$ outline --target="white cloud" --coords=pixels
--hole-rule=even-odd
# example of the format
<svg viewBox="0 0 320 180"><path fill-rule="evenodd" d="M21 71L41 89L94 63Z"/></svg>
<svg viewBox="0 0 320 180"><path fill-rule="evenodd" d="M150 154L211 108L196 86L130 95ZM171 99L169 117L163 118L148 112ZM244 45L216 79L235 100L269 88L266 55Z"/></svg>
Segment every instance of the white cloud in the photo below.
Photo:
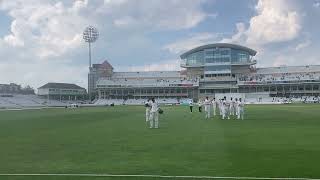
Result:
<svg viewBox="0 0 320 180"><path fill-rule="evenodd" d="M285 0L259 0L255 8L256 13L257 14L250 18L247 24L242 22L237 23L235 33L229 37L222 37L212 32L206 33L196 34L190 37L176 41L165 46L164 49L168 50L172 53L177 54L204 44L219 42L240 44L256 50L258 53L255 58L258 59L259 66L278 66L288 64L302 65L305 63L317 63L315 56L311 55L303 57L305 60L301 61L302 58L297 51L301 50L311 45L311 41L307 40L301 41L301 43L292 48L283 47L275 51L274 44L281 45L279 42L288 43L301 38L302 23L300 17L302 14L293 1Z"/></svg>
<svg viewBox="0 0 320 180"><path fill-rule="evenodd" d="M155 0L150 1L134 0L105 0L104 5L97 10L98 13L107 14L113 19L113 23L117 26L122 27L133 27L146 28L167 30L171 30L186 29L194 27L204 20L208 17L216 16L216 14L206 14L201 6L207 1L201 0L196 1L192 0L173 0L169 1Z"/></svg>
<svg viewBox="0 0 320 180"><path fill-rule="evenodd" d="M17 24L17 20L14 20L11 24L11 30L12 34L10 34L4 37L4 42L14 47L20 47L24 46L24 41L23 39L19 37L21 33L20 33L19 29L23 29L24 28L19 28Z"/></svg>
<svg viewBox="0 0 320 180"><path fill-rule="evenodd" d="M127 16L119 19L115 19L114 21L114 25L118 27L128 27L133 25L137 23L136 20L129 16Z"/></svg>
<svg viewBox="0 0 320 180"><path fill-rule="evenodd" d="M318 8L320 7L320 1L318 0L316 1L314 1L313 6L313 7Z"/></svg>
<svg viewBox="0 0 320 180"><path fill-rule="evenodd" d="M208 0L201 0L197 1L189 0L172 0L164 2L161 0L91 0L75 0L71 1L65 0L0 0L0 10L11 18L10 33L0 37L0 82L14 82L31 84L35 87L49 81L74 82L83 85L87 78L86 76L87 69L78 64L69 64L70 62L75 61L75 57L87 53L82 37L82 31L88 25L92 25L97 26L106 42L122 42L128 40L121 45L121 50L117 49L111 50L114 52L122 52L127 44L132 45L131 41L132 37L137 37L136 33L153 32L167 30L176 30L192 28L196 26L208 17L215 18L215 14L206 14L203 9L203 4ZM152 64L149 66L136 66L142 70L162 68L169 70L177 68L176 64L168 61L158 64ZM106 46L110 44L99 41L101 44ZM137 50L141 44L135 44ZM126 30L119 32L119 27ZM141 39L134 42L144 41Z"/></svg>
<svg viewBox="0 0 320 180"><path fill-rule="evenodd" d="M138 71L177 71L181 70L180 65L180 60L166 60L158 63L155 63L147 64L139 66L121 67L116 67L117 70L122 71L129 71L133 72Z"/></svg>
<svg viewBox="0 0 320 180"><path fill-rule="evenodd" d="M301 21L298 12L294 10L291 6L290 1L286 0L259 0L255 8L257 14L251 18L247 27L241 22L236 24L237 32L230 38L225 38L220 42L238 43L246 45L260 49L264 45L273 43L289 41L294 39L298 37L301 30Z"/></svg>
<svg viewBox="0 0 320 180"><path fill-rule="evenodd" d="M215 19L218 17L218 13L211 13L213 14L208 14L207 17Z"/></svg>
<svg viewBox="0 0 320 180"><path fill-rule="evenodd" d="M15 0L11 1L7 0L2 2L0 9L7 11L9 15L13 18L10 29L11 33L3 37L6 44L13 47L24 47L24 50L30 50L37 56L43 58L51 56L60 56L71 49L79 47L81 40L82 30L85 24L84 19L77 14L78 11L85 6L86 1L75 1L72 7L68 8L66 7L60 2L53 4L46 0L40 1L33 1Z"/></svg>
<svg viewBox="0 0 320 180"><path fill-rule="evenodd" d="M26 85L31 85L36 88L48 82L72 82L86 88L87 86L86 80L83 78L87 76L87 66L72 66L64 64L51 62L40 62L36 63L22 62L0 62L0 71L2 75L0 78L0 83L11 83L13 79L15 83Z"/></svg>
<svg viewBox="0 0 320 180"><path fill-rule="evenodd" d="M309 40L305 40L307 41L304 41L298 44L295 48L296 51L298 51L307 47L311 45L311 41Z"/></svg>
<svg viewBox="0 0 320 180"><path fill-rule="evenodd" d="M209 33L198 33L200 34L196 34L186 39L182 39L173 43L167 45L162 49L170 51L171 53L178 54L196 47L199 46L211 43L215 43L218 38L218 36L217 34Z"/></svg>
<svg viewBox="0 0 320 180"><path fill-rule="evenodd" d="M104 3L107 5L121 5L128 2L128 0L104 0Z"/></svg>
<svg viewBox="0 0 320 180"><path fill-rule="evenodd" d="M237 31L234 35L233 34L231 38L224 38L219 42L226 43L238 43L245 42L245 38L246 28L244 23L237 23L236 26Z"/></svg>
<svg viewBox="0 0 320 180"><path fill-rule="evenodd" d="M283 66L287 66L288 64L287 65L288 61L292 60L287 56L280 55L276 57L275 58L273 61L273 62L272 66L276 67Z"/></svg>
<svg viewBox="0 0 320 180"><path fill-rule="evenodd" d="M298 13L296 11L292 10L290 6L290 2L286 0L259 0L259 1L256 7L257 15L251 18L249 27L246 32L247 40L247 44L264 44L276 42L281 42L291 40L297 37L299 34L301 27Z"/></svg>
<svg viewBox="0 0 320 180"><path fill-rule="evenodd" d="M289 54L282 54L274 56L271 65L275 67L280 66L290 66L294 65L298 66L313 65L319 65L319 60L318 56L313 54L309 56L305 56L303 57L300 55L295 53L291 53Z"/></svg>
<svg viewBox="0 0 320 180"><path fill-rule="evenodd" d="M0 9L8 14L12 20L10 27L10 33L0 38L0 82L5 83L13 82L23 84L29 84L36 88L48 82L72 82L80 85L86 87L87 68L81 65L77 64L72 65L68 64L72 60L67 55L78 50L81 44L83 44L82 37L82 31L86 24L87 17L81 16L80 11L86 7L87 1L76 0L67 7L61 2L46 0L36 1L38 0L5 0L0 2Z"/></svg>
<svg viewBox="0 0 320 180"><path fill-rule="evenodd" d="M259 50L260 54L263 50L262 46L267 44L288 41L292 40L298 37L301 29L300 20L297 12L292 9L289 1L285 0L259 0L256 6L256 10L257 14L250 19L248 28L244 23L240 22L236 24L236 33L229 38L220 38L214 33L205 33L197 34L192 37L187 38L167 45L164 48L175 54L180 53L183 51L197 47L197 46L209 43L221 42L226 43L234 43L248 46L255 49Z"/></svg>

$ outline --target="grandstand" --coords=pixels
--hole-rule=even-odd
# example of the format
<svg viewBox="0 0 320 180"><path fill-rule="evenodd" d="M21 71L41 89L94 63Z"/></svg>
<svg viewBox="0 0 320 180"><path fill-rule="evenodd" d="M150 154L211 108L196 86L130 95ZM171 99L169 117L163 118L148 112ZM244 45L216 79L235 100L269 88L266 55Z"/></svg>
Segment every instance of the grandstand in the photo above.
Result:
<svg viewBox="0 0 320 180"><path fill-rule="evenodd" d="M46 98L50 100L69 101L85 100L86 92L87 91L83 88L75 84L63 83L48 83L38 88L38 95L44 98Z"/></svg>
<svg viewBox="0 0 320 180"><path fill-rule="evenodd" d="M59 106L65 106L71 102L53 100L49 100L36 95L29 95L15 94L13 95L0 95L0 109L9 108L15 108L13 109L20 108L33 108L40 107L38 108L44 107L48 107L48 106L52 107Z"/></svg>
<svg viewBox="0 0 320 180"><path fill-rule="evenodd" d="M89 93L93 96L93 105L103 106L112 104L119 105L141 105L151 97L155 97L160 104L187 104L192 100L196 101L207 97L219 99L225 96L228 98L233 97L244 98L246 103L265 104L272 104L294 102L319 103L320 87L320 65L294 66L289 66L257 68L256 51L246 47L234 44L219 43L196 47L180 55L182 71L115 72L111 64L107 60L100 64L93 64L88 75L89 80L88 89ZM65 106L71 103L84 104L88 97L85 89L74 84L62 83L48 83L38 88L38 94L34 95L33 89L29 87L23 89L18 85L12 83L10 84L0 84L0 108L21 108L32 107Z"/></svg>
<svg viewBox="0 0 320 180"><path fill-rule="evenodd" d="M178 104L178 99L187 98L197 98L197 88L199 85L199 78L192 79L182 74L178 71L154 71L152 72L114 72L111 77L107 77L101 78L97 81L98 98L99 100L94 104L107 104L111 102L118 104L142 104L149 98L154 97L158 99L158 102L165 104Z"/></svg>
<svg viewBox="0 0 320 180"><path fill-rule="evenodd" d="M239 88L239 92L243 92L247 93L254 92L267 92L273 97L290 97L313 96L319 96L320 72L320 66L299 66L297 67L288 67L266 68L259 68L256 72L249 74L244 74L240 75L238 80Z"/></svg>
<svg viewBox="0 0 320 180"><path fill-rule="evenodd" d="M74 84L58 83L48 83L38 88L38 94L30 93L33 89L28 86L27 88L22 88L18 85L11 83L11 84L3 86L2 90L0 94L0 109L20 109L33 108L56 107L64 107L70 104L83 104L87 102L85 100L86 96L86 90Z"/></svg>
<svg viewBox="0 0 320 180"><path fill-rule="evenodd" d="M104 76L97 79L95 86L97 105L114 103L115 104L141 104L149 98L153 97L157 98L159 103L178 104L184 104L192 99L196 101L205 98L206 96L220 98L223 96L244 97L247 103L282 103L290 101L295 102L318 102L320 91L320 65L300 66L291 66L256 68L257 60L255 59L256 51L246 47L234 44L222 43L217 43L197 47L186 52L181 55L181 65L182 71L159 71L137 72L113 72L113 68L108 61L104 61L101 65L97 64L96 67L106 67Z"/></svg>

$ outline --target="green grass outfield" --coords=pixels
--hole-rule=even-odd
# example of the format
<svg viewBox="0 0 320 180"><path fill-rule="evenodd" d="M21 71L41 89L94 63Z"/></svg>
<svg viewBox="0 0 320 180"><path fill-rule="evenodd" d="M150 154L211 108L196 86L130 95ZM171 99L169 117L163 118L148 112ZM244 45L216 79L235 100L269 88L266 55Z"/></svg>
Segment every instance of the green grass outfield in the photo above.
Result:
<svg viewBox="0 0 320 180"><path fill-rule="evenodd" d="M297 177L320 178L320 105L295 104L297 105L252 105L246 106L246 117L245 121L237 120L221 120L217 118L208 120L204 120L204 115L197 112L190 113L187 107L163 107L165 113L160 116L160 129L148 129L145 122L145 109L141 106L125 106L71 109L54 109L11 111L0 111L0 174L7 173L63 173L128 174L182 175L199 176L225 176L248 177ZM111 178L95 177L24 177L0 176L0 179L17 180L43 180L98 180ZM151 178L129 178L127 179L149 179Z"/></svg>

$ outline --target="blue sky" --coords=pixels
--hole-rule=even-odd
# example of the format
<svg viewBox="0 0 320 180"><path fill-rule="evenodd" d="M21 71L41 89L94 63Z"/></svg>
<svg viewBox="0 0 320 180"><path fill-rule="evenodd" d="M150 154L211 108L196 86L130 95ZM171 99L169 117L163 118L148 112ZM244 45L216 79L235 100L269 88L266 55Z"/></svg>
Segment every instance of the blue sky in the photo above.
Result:
<svg viewBox="0 0 320 180"><path fill-rule="evenodd" d="M240 44L257 50L258 67L289 65L301 65L320 64L319 57L320 38L318 34L320 29L319 21L320 17L320 0L200 0L40 0L0 0L0 83L8 83L13 82L25 85L29 84L36 88L47 82L63 82L76 83L86 88L88 67L88 46L82 39L82 33L85 27L89 25L97 26L101 35L93 47L93 63L99 63L106 59L119 71L175 70L179 70L179 55L192 48L209 43L224 42Z"/></svg>

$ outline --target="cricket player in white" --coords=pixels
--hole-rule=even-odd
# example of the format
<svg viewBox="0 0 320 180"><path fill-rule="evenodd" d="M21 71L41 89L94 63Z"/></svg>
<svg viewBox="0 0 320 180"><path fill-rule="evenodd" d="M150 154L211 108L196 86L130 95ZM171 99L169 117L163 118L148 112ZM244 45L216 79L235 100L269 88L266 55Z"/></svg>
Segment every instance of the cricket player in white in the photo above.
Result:
<svg viewBox="0 0 320 180"><path fill-rule="evenodd" d="M149 118L150 124L150 128L158 128L159 126L159 122L158 122L159 120L158 105L154 98L152 98L150 114L150 120Z"/></svg>
<svg viewBox="0 0 320 180"><path fill-rule="evenodd" d="M208 98L207 96L204 102L205 113L205 117L206 119L210 118L211 108L211 103L209 99Z"/></svg>
<svg viewBox="0 0 320 180"><path fill-rule="evenodd" d="M235 114L235 101L231 96L230 103L230 109L229 107L230 111L229 114L232 116L236 115Z"/></svg>
<svg viewBox="0 0 320 180"><path fill-rule="evenodd" d="M150 118L151 104L151 102L149 98L145 104L146 110L146 122L148 122Z"/></svg>
<svg viewBox="0 0 320 180"><path fill-rule="evenodd" d="M238 116L238 108L239 102L237 98L235 98L235 114L237 118Z"/></svg>
<svg viewBox="0 0 320 180"><path fill-rule="evenodd" d="M227 100L223 99L221 101L221 106L220 107L221 111L222 119L225 119L226 111L225 109L226 105L226 101Z"/></svg>
<svg viewBox="0 0 320 180"><path fill-rule="evenodd" d="M222 118L222 99L219 99L218 105L219 109L219 113Z"/></svg>
<svg viewBox="0 0 320 180"><path fill-rule="evenodd" d="M237 104L237 119L242 119L243 121L244 117L244 103L240 97L239 100Z"/></svg>
<svg viewBox="0 0 320 180"><path fill-rule="evenodd" d="M212 101L213 117L217 116L216 115L216 111L217 103L214 97Z"/></svg>
<svg viewBox="0 0 320 180"><path fill-rule="evenodd" d="M228 98L224 97L225 101L225 105L224 103L225 109L225 114L227 117L227 119L230 119L230 106L231 102L226 99Z"/></svg>

